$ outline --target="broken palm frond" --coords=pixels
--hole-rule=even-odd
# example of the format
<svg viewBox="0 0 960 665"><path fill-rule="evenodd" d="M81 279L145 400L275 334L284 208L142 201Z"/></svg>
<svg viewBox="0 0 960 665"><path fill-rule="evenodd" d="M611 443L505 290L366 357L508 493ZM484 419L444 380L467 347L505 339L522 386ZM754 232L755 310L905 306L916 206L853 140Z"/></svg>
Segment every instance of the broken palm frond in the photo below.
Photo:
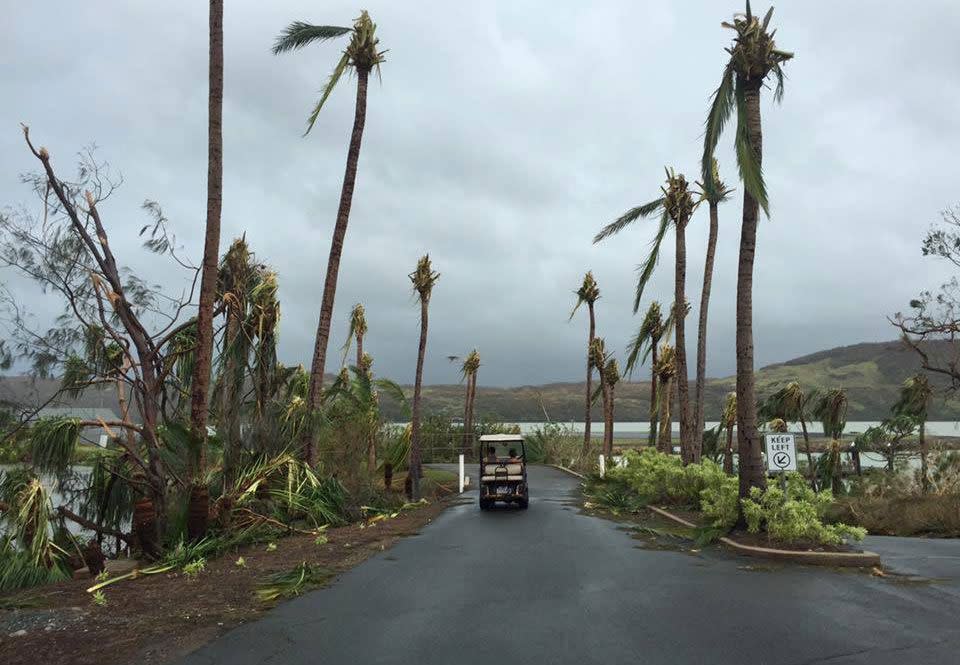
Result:
<svg viewBox="0 0 960 665"><path fill-rule="evenodd" d="M273 602L282 597L298 596L310 589L323 584L331 578L332 574L329 570L303 562L291 570L270 575L265 582L260 584L256 592L257 599L263 602Z"/></svg>
<svg viewBox="0 0 960 665"><path fill-rule="evenodd" d="M74 418L43 418L35 423L30 429L30 453L32 464L39 471L45 473L59 474L63 472L69 467L78 443L81 429L81 420Z"/></svg>

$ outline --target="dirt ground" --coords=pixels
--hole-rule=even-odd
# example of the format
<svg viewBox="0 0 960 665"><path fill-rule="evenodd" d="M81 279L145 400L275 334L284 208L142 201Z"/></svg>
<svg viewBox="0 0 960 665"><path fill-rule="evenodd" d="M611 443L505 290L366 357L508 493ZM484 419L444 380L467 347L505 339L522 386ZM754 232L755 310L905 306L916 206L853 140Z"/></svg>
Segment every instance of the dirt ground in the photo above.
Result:
<svg viewBox="0 0 960 665"><path fill-rule="evenodd" d="M313 536L297 535L276 540L272 552L263 544L244 546L207 563L204 571L192 577L179 573L153 575L116 583L103 589L107 604L97 606L85 589L94 583L89 579L79 579L28 590L0 598L0 663L7 665L31 664L56 665L107 665L125 663L160 664L171 661L216 638L237 625L254 620L275 605L259 602L255 596L256 586L272 573L287 571L304 561L325 568L332 574L331 583L335 583L336 576L393 545L403 536L412 536L458 499L454 496L370 525L355 524L328 530L326 544L317 545ZM236 564L241 556L246 565Z"/></svg>

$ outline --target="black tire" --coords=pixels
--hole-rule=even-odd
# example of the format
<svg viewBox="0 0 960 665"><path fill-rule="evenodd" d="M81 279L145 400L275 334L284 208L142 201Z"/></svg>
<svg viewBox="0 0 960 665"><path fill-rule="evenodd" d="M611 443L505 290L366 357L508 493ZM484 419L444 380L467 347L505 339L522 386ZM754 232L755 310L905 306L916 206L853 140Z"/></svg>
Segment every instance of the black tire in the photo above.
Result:
<svg viewBox="0 0 960 665"><path fill-rule="evenodd" d="M480 498L479 503L480 509L483 511L489 510L492 506L492 502L484 498Z"/></svg>
<svg viewBox="0 0 960 665"><path fill-rule="evenodd" d="M529 500L528 497L524 497L519 500L518 504L519 508L523 510L527 509L529 504Z"/></svg>

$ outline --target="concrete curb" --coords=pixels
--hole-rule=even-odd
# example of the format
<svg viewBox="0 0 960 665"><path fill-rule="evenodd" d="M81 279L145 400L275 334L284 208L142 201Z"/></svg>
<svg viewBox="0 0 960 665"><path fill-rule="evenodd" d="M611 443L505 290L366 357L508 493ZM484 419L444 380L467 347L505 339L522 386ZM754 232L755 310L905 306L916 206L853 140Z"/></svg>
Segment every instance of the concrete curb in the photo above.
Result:
<svg viewBox="0 0 960 665"><path fill-rule="evenodd" d="M578 478L582 480L586 480L586 476L570 469L559 465L551 464L543 464L546 466L565 472Z"/></svg>
<svg viewBox="0 0 960 665"><path fill-rule="evenodd" d="M720 542L742 555L761 558L813 565L836 567L874 567L882 565L879 554L865 551L860 553L850 552L818 552L796 551L746 545L727 537L721 537ZM698 528L694 524L661 508L653 506L647 506L647 508L664 517L690 528Z"/></svg>

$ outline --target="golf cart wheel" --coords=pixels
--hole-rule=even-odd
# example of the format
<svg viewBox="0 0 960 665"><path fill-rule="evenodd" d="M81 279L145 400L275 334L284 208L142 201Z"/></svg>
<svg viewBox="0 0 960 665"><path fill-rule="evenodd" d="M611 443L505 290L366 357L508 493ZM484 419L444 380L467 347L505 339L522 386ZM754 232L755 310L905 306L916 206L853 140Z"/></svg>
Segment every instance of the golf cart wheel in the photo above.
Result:
<svg viewBox="0 0 960 665"><path fill-rule="evenodd" d="M529 497L525 496L518 500L518 505L520 509L527 509L529 504Z"/></svg>
<svg viewBox="0 0 960 665"><path fill-rule="evenodd" d="M484 511L489 510L492 506L493 502L488 499L480 498L479 503L480 509Z"/></svg>

